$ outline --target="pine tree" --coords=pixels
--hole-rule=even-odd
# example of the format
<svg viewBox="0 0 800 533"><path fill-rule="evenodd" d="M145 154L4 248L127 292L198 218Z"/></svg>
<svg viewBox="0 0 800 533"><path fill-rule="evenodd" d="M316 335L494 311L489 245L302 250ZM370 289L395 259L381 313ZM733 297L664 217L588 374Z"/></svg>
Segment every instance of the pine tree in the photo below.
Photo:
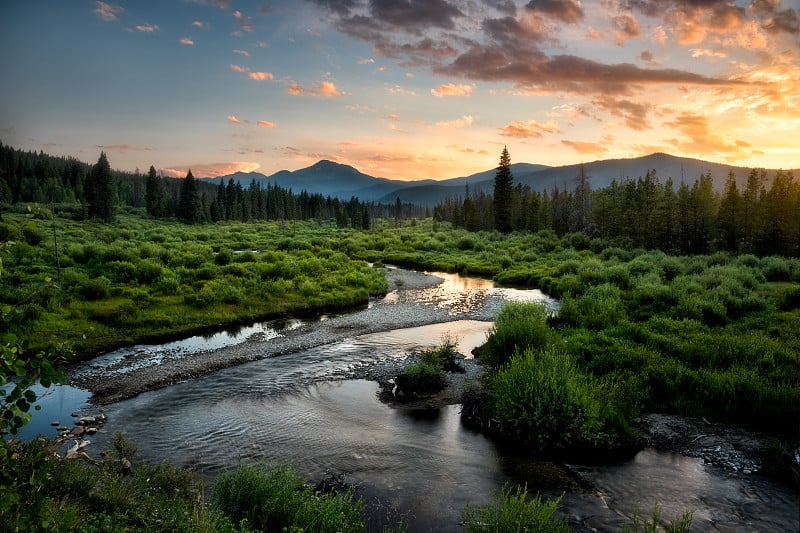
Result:
<svg viewBox="0 0 800 533"><path fill-rule="evenodd" d="M198 192L197 183L190 169L186 177L181 184L179 201L178 206L178 218L187 222L193 223L201 221L203 212Z"/></svg>
<svg viewBox="0 0 800 533"><path fill-rule="evenodd" d="M742 198L739 192L733 171L731 170L728 175L722 200L720 204L717 220L717 225L722 248L728 251L736 253L739 248L740 232L740 228L742 221Z"/></svg>
<svg viewBox="0 0 800 533"><path fill-rule="evenodd" d="M105 153L102 151L98 161L92 168L85 186L85 195L87 203L87 208L89 217L98 219L104 222L113 222L115 215L115 194L111 169Z"/></svg>
<svg viewBox="0 0 800 533"><path fill-rule="evenodd" d="M156 173L155 169L151 164L146 181L146 191L145 195L147 213L151 216L156 217L160 217L164 215L164 193L161 182Z"/></svg>
<svg viewBox="0 0 800 533"><path fill-rule="evenodd" d="M493 200L495 229L503 233L509 233L512 228L512 195L513 177L510 167L510 156L506 146L504 147L501 156L499 165L496 172L494 184L494 196Z"/></svg>

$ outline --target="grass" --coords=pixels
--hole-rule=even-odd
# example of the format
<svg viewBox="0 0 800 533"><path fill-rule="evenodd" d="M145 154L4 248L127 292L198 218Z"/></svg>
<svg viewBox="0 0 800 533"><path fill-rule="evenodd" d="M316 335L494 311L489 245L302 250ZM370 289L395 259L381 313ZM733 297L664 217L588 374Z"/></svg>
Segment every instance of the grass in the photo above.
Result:
<svg viewBox="0 0 800 533"><path fill-rule="evenodd" d="M514 488L507 486L496 494L491 505L475 510L467 504L464 514L464 526L467 533L489 532L496 533L515 533L526 531L541 533L569 533L570 529L564 522L554 515L560 500L544 502L538 495L532 498L527 494L527 489L518 486Z"/></svg>
<svg viewBox="0 0 800 533"><path fill-rule="evenodd" d="M190 332L198 328L250 321L273 316L308 313L345 308L366 302L369 296L386 291L384 275L360 259L350 259L338 243L353 231L298 221L282 226L272 222L218 224L211 226L194 226L124 214L112 225L58 218L59 240L60 284L52 238L33 238L29 235L52 236L48 213L6 213L3 226L6 237L13 243L4 259L5 272L0 281L0 304L16 307L20 311L4 323L4 328L37 350L55 342L69 342L81 356L121 344Z"/></svg>
<svg viewBox="0 0 800 533"><path fill-rule="evenodd" d="M420 354L418 360L414 363L407 365L396 379L397 390L396 395L402 395L411 399L421 396L433 394L443 389L446 385L446 372L464 372L457 360L456 344L454 340L445 338L440 346L426 350Z"/></svg>
<svg viewBox="0 0 800 533"><path fill-rule="evenodd" d="M351 492L320 494L314 492L313 488L307 486L294 470L288 467L270 467L262 466L240 466L235 470L220 474L214 482L212 506L237 523L246 522L256 530L267 531L361 532L365 530L366 524L360 517L363 505L360 499L356 500Z"/></svg>

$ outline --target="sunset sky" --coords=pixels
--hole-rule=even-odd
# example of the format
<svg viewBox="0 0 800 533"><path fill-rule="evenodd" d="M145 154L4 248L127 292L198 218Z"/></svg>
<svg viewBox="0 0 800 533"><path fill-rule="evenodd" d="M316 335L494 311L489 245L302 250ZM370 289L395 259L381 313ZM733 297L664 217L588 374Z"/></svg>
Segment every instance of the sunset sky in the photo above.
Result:
<svg viewBox="0 0 800 533"><path fill-rule="evenodd" d="M557 165L662 152L748 167L800 168L800 0L531 0L272 0L0 0L0 141L11 146L94 162L103 150L114 168L146 171L151 164L169 176L217 176L240 170L269 174L282 169L295 170L329 158L375 176L409 180L463 176L496 167L502 147L507 144L513 161Z"/></svg>

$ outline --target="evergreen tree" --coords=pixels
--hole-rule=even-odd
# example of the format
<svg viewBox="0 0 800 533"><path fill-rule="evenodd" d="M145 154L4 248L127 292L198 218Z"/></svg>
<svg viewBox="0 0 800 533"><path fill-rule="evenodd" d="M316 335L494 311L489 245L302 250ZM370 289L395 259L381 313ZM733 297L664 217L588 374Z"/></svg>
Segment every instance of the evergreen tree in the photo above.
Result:
<svg viewBox="0 0 800 533"><path fill-rule="evenodd" d="M737 252L739 247L742 203L742 198L739 192L733 171L730 171L727 179L723 196L719 209L717 220L717 225L721 243L721 248L731 252Z"/></svg>
<svg viewBox="0 0 800 533"><path fill-rule="evenodd" d="M151 165L148 174L146 182L146 210L149 215L155 217L160 217L164 215L164 192L159 177L157 176L155 168Z"/></svg>
<svg viewBox="0 0 800 533"><path fill-rule="evenodd" d="M513 177L510 167L510 156L506 146L504 148L501 154L499 166L497 168L494 183L494 195L493 199L494 215L494 225L497 230L503 233L509 233L512 228L512 195Z"/></svg>
<svg viewBox="0 0 800 533"><path fill-rule="evenodd" d="M190 169L181 185L177 214L180 219L190 223L201 222L203 212L199 194L198 193L197 183Z"/></svg>
<svg viewBox="0 0 800 533"><path fill-rule="evenodd" d="M574 208L571 221L570 230L582 232L592 237L596 231L594 224L592 210L592 191L589 176L586 174L584 165L580 165L578 175L575 179L575 189L573 194L574 200Z"/></svg>
<svg viewBox="0 0 800 533"><path fill-rule="evenodd" d="M101 152L98 162L93 166L85 186L86 188L85 194L87 202L88 215L92 218L96 218L104 222L113 222L115 215L115 194L111 169L105 153Z"/></svg>

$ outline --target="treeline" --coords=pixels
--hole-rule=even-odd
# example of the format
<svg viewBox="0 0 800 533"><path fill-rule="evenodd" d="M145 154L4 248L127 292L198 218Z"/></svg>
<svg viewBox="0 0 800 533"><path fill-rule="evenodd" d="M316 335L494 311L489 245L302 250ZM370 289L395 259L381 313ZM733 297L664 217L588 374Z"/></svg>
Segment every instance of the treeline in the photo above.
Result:
<svg viewBox="0 0 800 533"><path fill-rule="evenodd" d="M29 203L81 204L84 217L112 221L117 207L146 208L149 215L158 218L176 218L192 223L225 221L276 220L333 220L341 227L368 228L373 218L404 219L425 216L424 209L406 203L384 204L362 202L353 196L349 201L304 191L297 193L273 184L262 185L254 180L246 188L239 182L221 180L216 183L196 179L189 172L185 178L160 177L152 165L146 174L113 170L103 153L94 166L70 157L58 157L39 152L18 150L0 142L0 204Z"/></svg>
<svg viewBox="0 0 800 533"><path fill-rule="evenodd" d="M513 187L509 205L511 230L536 232L549 229L560 235L577 232L628 248L658 249L669 253L688 254L704 254L719 251L800 257L800 183L791 173L777 172L771 183L767 183L765 170L751 170L744 189L739 191L734 174L730 172L723 193L713 190L711 174L702 174L692 185L682 182L676 186L672 178L661 181L654 170L637 179L615 180L608 187L593 190L588 175L581 169L571 189L558 187L540 192L520 183ZM435 207L433 212L434 218L471 231L496 229L495 213L497 205L492 196L482 191L470 192L467 188L464 197L450 198Z"/></svg>

